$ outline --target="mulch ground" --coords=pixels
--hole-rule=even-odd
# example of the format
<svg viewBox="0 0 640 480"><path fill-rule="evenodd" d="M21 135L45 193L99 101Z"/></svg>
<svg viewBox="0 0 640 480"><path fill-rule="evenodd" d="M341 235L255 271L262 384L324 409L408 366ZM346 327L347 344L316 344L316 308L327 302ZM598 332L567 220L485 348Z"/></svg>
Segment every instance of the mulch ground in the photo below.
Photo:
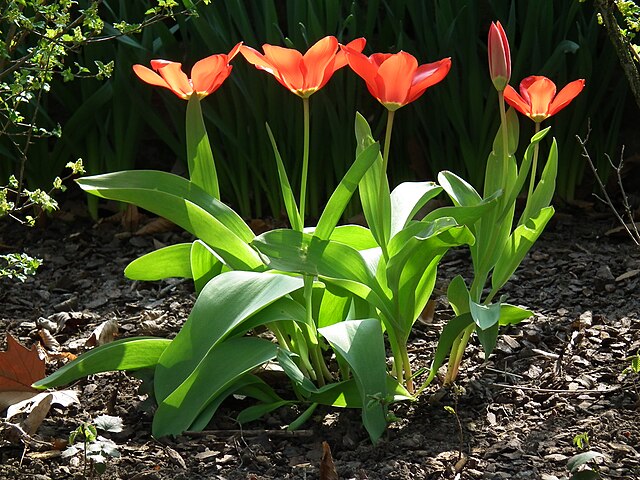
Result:
<svg viewBox="0 0 640 480"><path fill-rule="evenodd" d="M83 421L105 414L121 416L125 427L121 433L105 434L119 445L120 458L109 461L105 477L115 479L318 479L323 440L330 445L339 479L552 479L568 477L567 460L579 451L572 441L577 434L588 433L591 449L605 455L598 463L603 478L640 479L639 375L622 373L640 348L640 250L623 236L604 235L613 225L611 216L582 213L558 214L505 290L510 302L534 309L535 318L503 330L495 351L487 360L474 340L469 347L456 392L439 392L436 384L414 403L394 405L393 412L398 419L375 446L370 443L357 411L321 409L296 433L281 429L301 412L295 408L284 409L242 428L233 419L248 403L241 399L226 402L208 429L200 434L157 440L151 437L152 407L137 378L121 372L91 376L70 386L79 394L80 405L52 409L33 438L43 442L26 446L0 429L0 478L62 479L82 476L82 465L63 457L56 447ZM55 337L64 350L79 354L96 327L107 320L117 320L120 337L139 335L174 336L187 317L195 297L191 283L177 280L143 283L126 280L121 271L133 259L160 246L190 239L186 234L174 231L141 236L127 234L118 223L95 223L69 209L45 228L23 229L5 221L0 227L0 253L24 251L45 261L38 274L23 283L0 279L0 327L28 347L38 341L39 318L67 322ZM438 335L450 314L444 297L439 296L434 320L418 320L411 341L411 354L416 367L429 365ZM439 291L457 274L469 275L468 256L463 249L446 255L440 272ZM444 409L452 406L457 416Z"/></svg>

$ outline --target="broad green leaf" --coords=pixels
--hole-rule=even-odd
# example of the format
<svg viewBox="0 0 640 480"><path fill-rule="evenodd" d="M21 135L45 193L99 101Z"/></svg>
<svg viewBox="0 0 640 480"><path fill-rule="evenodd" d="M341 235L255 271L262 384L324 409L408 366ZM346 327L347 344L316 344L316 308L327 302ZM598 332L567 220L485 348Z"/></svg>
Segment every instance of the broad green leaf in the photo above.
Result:
<svg viewBox="0 0 640 480"><path fill-rule="evenodd" d="M191 182L201 188L215 199L220 199L220 194L217 174L214 160L209 140L204 123L199 95L192 95L188 101L186 113L186 133L187 155L189 174Z"/></svg>
<svg viewBox="0 0 640 480"><path fill-rule="evenodd" d="M266 257L269 267L273 269L310 275L319 275L353 280L368 284L372 282L371 276L367 265L359 252L345 244L326 240L321 240L311 235L287 229L280 229L266 232L256 238L251 244Z"/></svg>
<svg viewBox="0 0 640 480"><path fill-rule="evenodd" d="M312 403L301 415L292 422L291 422L287 428L288 431L295 431L307 422L312 416L316 409L318 405L317 403Z"/></svg>
<svg viewBox="0 0 640 480"><path fill-rule="evenodd" d="M318 391L316 386L305 376L293 360L292 358L293 354L279 347L277 355L277 359L278 363L289 378L296 386L308 393L314 393Z"/></svg>
<svg viewBox="0 0 640 480"><path fill-rule="evenodd" d="M363 408L362 400L356 382L353 378L351 379L327 385L318 389L318 392L310 395L309 400L310 401L325 405L343 408ZM395 377L387 374L386 379L387 391L392 400L391 402L410 401L415 399Z"/></svg>
<svg viewBox="0 0 640 480"><path fill-rule="evenodd" d="M391 220L391 207L389 186L386 172L382 172L383 166L382 156L379 152L374 163L364 176L359 186L359 193L364 215L371 231L379 246L386 246L390 238ZM368 124L362 115L356 113L356 137L357 145L356 154L358 155L367 148L376 143L373 138Z"/></svg>
<svg viewBox="0 0 640 480"><path fill-rule="evenodd" d="M500 311L500 319L499 321L500 325L507 325L519 323L521 321L531 317L534 315L532 311L516 306L510 304L502 303Z"/></svg>
<svg viewBox="0 0 640 480"><path fill-rule="evenodd" d="M159 402L163 400L183 383L199 365L210 350L232 333L239 325L248 320L256 313L282 297L302 287L302 279L277 274L233 271L224 273L214 278L206 284L196 301L190 315L180 331L160 358L155 374L154 385L156 397Z"/></svg>
<svg viewBox="0 0 640 480"><path fill-rule="evenodd" d="M154 281L172 277L187 278L193 278L190 262L191 243L181 243L161 248L157 250L144 255L131 262L124 270L125 276L131 280Z"/></svg>
<svg viewBox="0 0 640 480"><path fill-rule="evenodd" d="M254 397L260 400L269 402L282 400L265 382L255 375L249 374L242 376L234 382L224 391L215 397L200 413L189 428L192 431L202 431L209 423L224 400L232 395L237 394Z"/></svg>
<svg viewBox="0 0 640 480"><path fill-rule="evenodd" d="M314 235L323 240L329 239L359 183L376 159L379 154L379 144L373 144L358 154L355 161L349 169L340 183L332 194L325 207L315 229Z"/></svg>
<svg viewBox="0 0 640 480"><path fill-rule="evenodd" d="M192 245L190 252L190 258L191 270L195 285L196 293L199 293L207 282L217 275L221 273L223 266L222 261L210 247L200 240L195 240Z"/></svg>
<svg viewBox="0 0 640 480"><path fill-rule="evenodd" d="M342 295L336 295L328 290L326 288L323 293L317 318L318 327L324 327L343 321L347 316L349 312L351 304L351 300L350 296Z"/></svg>
<svg viewBox="0 0 640 480"><path fill-rule="evenodd" d="M498 323L500 316L500 309L501 311L500 303L494 303L487 305L477 303L469 298L469 311L474 321L479 328L483 330L487 329Z"/></svg>
<svg viewBox="0 0 640 480"><path fill-rule="evenodd" d="M557 144L554 138L552 143L548 159L540 179L535 187L531 197L527 199L525 209L519 221L520 224L526 223L529 219L537 216L542 208L549 206L553 197L555 190L558 165L558 153Z"/></svg>
<svg viewBox="0 0 640 480"><path fill-rule="evenodd" d="M567 468L570 472L574 472L581 466L597 458L604 458L603 454L593 451L586 451L573 456L567 462Z"/></svg>
<svg viewBox="0 0 640 480"><path fill-rule="evenodd" d="M482 329L476 328L476 333L485 353L485 359L489 357L495 347L499 331L499 325L500 324L496 323L486 329Z"/></svg>
<svg viewBox="0 0 640 480"><path fill-rule="evenodd" d="M166 172L155 170L131 170L91 176L83 177L76 180L82 189L99 197L131 203L178 223L162 212L166 209L168 214L174 211L175 205L163 205L160 200L166 196L173 202L173 197L186 200L198 206L217 219L237 236L248 243L256 236L244 221L235 211L183 177Z"/></svg>
<svg viewBox="0 0 640 480"><path fill-rule="evenodd" d="M262 266L259 256L248 244L254 237L253 233L237 214L227 206L209 196L197 186L178 176L166 172L141 170L120 172L77 179L78 184L86 191L99 197L132 203L172 221L202 240L213 248L228 265L236 269L256 269Z"/></svg>
<svg viewBox="0 0 640 480"><path fill-rule="evenodd" d="M473 324L473 320L469 312L455 317L448 321L440 335L428 377L419 390L420 391L427 387L435 377L439 368L444 362L451 349L452 345L458 337L468 326Z"/></svg>
<svg viewBox="0 0 640 480"><path fill-rule="evenodd" d="M450 247L474 243L474 237L466 226L456 226L447 219L439 219L443 220L432 223L418 223L411 226L416 227L422 225L423 230L404 240L404 231L396 235L390 245L390 258L386 269L388 286L393 291L395 296L394 301L403 324L402 334L406 336L419 312L423 309L431 294L435 281L438 262Z"/></svg>
<svg viewBox="0 0 640 480"><path fill-rule="evenodd" d="M469 291L466 286L464 279L458 274L450 283L447 290L447 298L454 312L457 316L469 312Z"/></svg>
<svg viewBox="0 0 640 480"><path fill-rule="evenodd" d="M518 172L516 181L509 193L508 197L505 201L507 205L512 204L516 199L522 190L528 177L529 173L531 167L536 146L547 134L550 130L551 127L547 127L534 135L531 139L530 143L526 150Z"/></svg>
<svg viewBox="0 0 640 480"><path fill-rule="evenodd" d="M478 193L468 182L451 172L445 170L438 174L438 182L452 200L455 206L459 206L468 207L478 205L482 200L481 196Z"/></svg>
<svg viewBox="0 0 640 480"><path fill-rule="evenodd" d="M493 149L488 158L486 166L485 175L484 196L487 197L497 191L503 189L505 185L512 185L515 183L508 181L505 183L505 167L509 170L517 168L514 156L517 149L519 134L519 124L517 114L513 108L509 108L506 114L506 120L508 151L504 153L504 141L502 132L505 125L500 126L494 140Z"/></svg>
<svg viewBox="0 0 640 480"><path fill-rule="evenodd" d="M373 442L377 441L384 431L387 425L385 405L375 401L375 398L387 399L386 370L386 359L383 335L380 323L377 319L346 321L319 329L319 333L326 338L334 350L341 355L351 368L361 398L363 423Z"/></svg>
<svg viewBox="0 0 640 480"><path fill-rule="evenodd" d="M293 404L297 402L287 400L281 400L271 403L260 403L246 408L239 413L236 420L240 425L244 425L253 421L257 420L267 414L284 406Z"/></svg>
<svg viewBox="0 0 640 480"><path fill-rule="evenodd" d="M335 228L331 235L330 240L345 244L359 251L370 249L378 247L378 245L370 230L364 227L357 225L343 225Z"/></svg>
<svg viewBox="0 0 640 480"><path fill-rule="evenodd" d="M193 369L188 369L188 375L167 397L157 397L159 404L153 420L152 435L157 438L169 435L178 435L189 429L199 415L217 396L221 394L242 376L275 357L277 353L277 346L266 340L253 337L236 337L221 342L205 352L201 359ZM154 378L157 382L159 371ZM184 367L177 370L185 371Z"/></svg>
<svg viewBox="0 0 640 480"><path fill-rule="evenodd" d="M524 224L517 227L509 238L502 254L495 266L492 276L492 290L497 291L507 282L520 264L531 247L539 237L548 222L554 213L554 208L550 206L542 209L537 217L529 220Z"/></svg>
<svg viewBox="0 0 640 480"><path fill-rule="evenodd" d="M319 278L328 286L326 287L341 295L343 291L351 294L369 303L382 312L384 318L388 320L393 328L398 329L400 325L394 321L393 309L394 305L386 296L375 291L368 285L356 281L339 278L320 276Z"/></svg>
<svg viewBox="0 0 640 480"><path fill-rule="evenodd" d="M429 200L435 197L442 191L442 187L440 187L433 182L405 182L398 185L391 193L391 224L390 237L392 237L406 226L407 224Z"/></svg>
<svg viewBox="0 0 640 480"><path fill-rule="evenodd" d="M118 370L136 370L155 366L164 350L165 350L172 340L152 337L135 337L118 340L95 348L81 355L77 358L59 369L47 377L33 384L34 388L44 389L62 386L89 375L104 372Z"/></svg>
<svg viewBox="0 0 640 480"><path fill-rule="evenodd" d="M498 201L501 196L501 192L499 191L489 197L474 205L468 206L456 206L442 207L435 210L426 215L422 220L427 222L434 221L440 218L449 217L454 219L458 224L467 226L473 230L476 222L490 211L498 205Z"/></svg>
<svg viewBox="0 0 640 480"><path fill-rule="evenodd" d="M303 224L303 220L298 209L297 203L288 178L285 168L274 137L268 124L266 124L267 132L272 145L276 161L278 174L284 204L292 228L297 231L302 231L304 226Z"/></svg>

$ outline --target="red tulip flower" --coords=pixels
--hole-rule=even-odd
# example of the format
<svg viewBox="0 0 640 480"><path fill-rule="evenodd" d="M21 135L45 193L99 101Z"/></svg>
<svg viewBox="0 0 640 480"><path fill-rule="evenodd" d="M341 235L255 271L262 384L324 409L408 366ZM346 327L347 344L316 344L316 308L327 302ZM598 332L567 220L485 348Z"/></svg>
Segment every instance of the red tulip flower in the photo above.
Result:
<svg viewBox="0 0 640 480"><path fill-rule="evenodd" d="M520 82L520 94L517 93L513 87L507 86L504 91L504 98L506 102L520 112L532 119L534 122L539 123L551 116L557 113L569 104L583 89L585 85L585 79L576 80L566 85L556 96L556 85L549 79L543 76L529 76Z"/></svg>
<svg viewBox="0 0 640 480"><path fill-rule="evenodd" d="M133 70L140 79L147 83L169 89L180 98L188 99L195 93L199 98L203 98L217 90L231 73L232 67L229 63L239 52L242 42L240 42L227 54L212 55L195 63L191 71L191 80L183 71L180 63L164 60L150 60L153 70L141 65L134 65Z"/></svg>
<svg viewBox="0 0 640 480"><path fill-rule="evenodd" d="M446 58L439 61L419 66L415 57L408 53L402 51L395 54L376 53L368 57L346 46L342 48L347 56L347 60L351 68L361 77L365 80L369 92L390 111L394 111L418 98L430 87L444 79L451 67L451 58Z"/></svg>
<svg viewBox="0 0 640 480"><path fill-rule="evenodd" d="M511 74L511 65L510 48L506 34L500 22L496 23L492 22L489 32L488 39L488 55L490 76L495 88L499 91L503 91L510 80Z"/></svg>
<svg viewBox="0 0 640 480"><path fill-rule="evenodd" d="M325 85L336 71L346 65L346 59L344 53L338 49L339 45L337 39L332 36L328 36L315 43L304 55L296 50L267 44L263 45L264 55L251 47L243 46L240 51L247 61L257 68L273 75L278 82L293 93L303 98L307 98ZM363 37L348 43L349 48L359 52L364 48L366 41Z"/></svg>

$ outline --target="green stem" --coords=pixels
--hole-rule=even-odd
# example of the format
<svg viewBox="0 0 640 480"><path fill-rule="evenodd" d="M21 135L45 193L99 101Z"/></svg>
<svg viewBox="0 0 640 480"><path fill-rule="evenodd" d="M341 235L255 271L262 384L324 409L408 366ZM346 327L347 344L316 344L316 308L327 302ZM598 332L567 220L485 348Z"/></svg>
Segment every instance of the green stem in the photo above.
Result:
<svg viewBox="0 0 640 480"><path fill-rule="evenodd" d="M539 147L539 142L537 142L534 147L533 160L532 159L531 174L529 188L527 198L527 202L531 198L534 189L536 177L537 164ZM540 122L535 122L535 131L534 135L540 131Z"/></svg>
<svg viewBox="0 0 640 480"><path fill-rule="evenodd" d="M319 386L324 386L324 378L327 370L326 365L322 366L324 362L318 341L317 336L315 323L313 317L313 286L314 280L313 276L304 275L304 293L306 316L305 322L307 326L307 332L309 341L308 346L312 365Z"/></svg>
<svg viewBox="0 0 640 480"><path fill-rule="evenodd" d="M385 182L388 182L387 178L387 169L390 149L391 137L395 112L396 111L387 110L388 113L383 154L382 162L383 162L379 180L379 206L384 205L384 197L386 194ZM386 242L388 239L385 238L382 242L381 248L385 261L388 261L389 257ZM378 209L379 215L383 213L380 207ZM385 225L381 218L380 225Z"/></svg>
<svg viewBox="0 0 640 480"><path fill-rule="evenodd" d="M388 110L387 124L386 126L385 141L383 155L383 167L382 171L386 176L389 155L392 129L395 113L395 111Z"/></svg>
<svg viewBox="0 0 640 480"><path fill-rule="evenodd" d="M309 109L309 98L303 98L303 127L304 131L303 135L303 158L301 180L299 205L300 205L301 226L304 228L304 224L306 201L306 192L308 171L309 155L310 118Z"/></svg>
<svg viewBox="0 0 640 480"><path fill-rule="evenodd" d="M408 355L406 341L403 345L399 345L402 358L403 367L404 373L405 385L409 393L414 394L413 376L410 361Z"/></svg>
<svg viewBox="0 0 640 480"><path fill-rule="evenodd" d="M452 348L447 368L447 372L444 383L446 385L451 385L456 379L463 356L471 334L472 334L475 329L475 324L471 324L465 329L456 340Z"/></svg>
<svg viewBox="0 0 640 480"><path fill-rule="evenodd" d="M508 159L509 155L508 150L508 134L507 127L506 110L503 92L498 92L499 102L499 106L501 121L501 125L503 149L503 158L501 186L503 191L503 200L507 195L506 189L508 178Z"/></svg>

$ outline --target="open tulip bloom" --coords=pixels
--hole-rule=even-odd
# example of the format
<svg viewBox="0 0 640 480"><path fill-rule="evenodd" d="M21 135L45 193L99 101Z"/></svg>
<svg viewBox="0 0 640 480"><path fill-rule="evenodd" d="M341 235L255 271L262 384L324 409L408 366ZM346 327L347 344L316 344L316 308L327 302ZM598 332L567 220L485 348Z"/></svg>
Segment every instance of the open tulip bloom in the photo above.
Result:
<svg viewBox="0 0 640 480"><path fill-rule="evenodd" d="M545 76L529 76L521 81L520 86L520 94L511 86L505 87L504 96L506 102L520 112L533 120L534 122L539 123L562 110L582 91L585 85L585 79L576 80L568 84L556 95L556 84Z"/></svg>
<svg viewBox="0 0 640 480"><path fill-rule="evenodd" d="M203 98L217 90L231 73L232 67L229 63L239 52L242 42L240 42L227 54L218 54L207 57L195 63L191 71L191 79L182 70L182 64L162 59L151 60L152 70L142 65L134 65L133 70L139 78L149 84L169 89L180 98L188 100L193 95Z"/></svg>
<svg viewBox="0 0 640 480"><path fill-rule="evenodd" d="M254 398L258 403L238 414L241 425L282 406L297 403L308 408L290 428L308 419L318 404L362 409L363 424L374 442L383 434L388 422L388 406L395 401L412 399L432 382L449 356L445 384L455 381L467 342L475 331L488 357L496 344L499 326L517 323L534 315L531 311L506 303L497 294L511 277L554 213L552 203L558 160L555 139L538 182L535 172L539 144L551 127L539 131L540 122L564 108L584 88L584 80L573 81L556 95L555 84L543 76L529 77L522 82L519 94L506 84L510 76L510 50L504 30L498 22L489 31L489 71L499 99L501 123L487 161L482 195L463 179L448 171L439 172L438 182L403 182L390 191L386 170L394 113L446 77L452 64L449 58L421 66L409 53L363 55L364 38L340 47L335 37L322 38L305 53L266 44L262 53L238 43L229 54L213 55L196 63L187 78L179 63L153 59L150 69L137 64L133 70L144 82L167 89L188 102L186 112L188 179L166 172L139 169L78 179L82 189L102 198L133 203L175 223L193 235L196 240L163 247L129 263L124 274L132 280L154 281L174 277L193 278L197 298L188 319L174 338L133 337L96 347L34 385L39 388L58 387L88 375L113 370L153 369L154 397L158 404L151 429L155 438L205 429L223 399L236 394ZM304 107L304 146L299 209L270 130L284 202L292 228L269 231L257 236L234 210L221 202L215 167L199 101L219 88L231 71L230 61L240 52L250 63L274 76L280 84L302 99ZM309 97L327 84L334 72L347 64L365 81L369 91L388 111L383 155L364 116L355 114L356 152L354 161L327 202L315 227L304 228L306 182L309 153ZM441 332L426 379L417 390L407 347L412 328L433 294L439 262L449 249L468 244L473 265L473 281L468 287L461 275L453 278L446 293L455 314ZM294 394L284 399L258 375L261 366L276 361L291 381ZM520 162L515 159L520 130L516 109L535 121L535 132ZM357 189L367 226L338 225ZM454 205L430 210L424 217L418 213L444 190ZM515 203L528 177L531 184L523 213L515 220ZM250 334L261 325L269 329L277 341ZM514 107L506 112L505 100Z"/></svg>
<svg viewBox="0 0 640 480"><path fill-rule="evenodd" d="M338 39L332 36L327 36L320 40L308 49L304 55L297 50L267 44L263 45L264 54L248 46L243 46L240 51L247 61L259 69L272 74L281 85L302 98L307 98L320 89L325 86L335 72L346 65L345 55L339 49ZM366 41L363 37L348 43L349 48L359 52L364 48Z"/></svg>
<svg viewBox="0 0 640 480"><path fill-rule="evenodd" d="M184 73L180 63L164 60L151 60L153 70L141 65L134 65L133 70L140 79L149 84L169 89L177 96L188 101L186 116L187 157L190 179L193 183L215 198L219 200L220 195L218 178L214 160L205 126L200 104L200 100L216 91L230 75L232 67L229 63L239 53L242 42L238 42L228 54L214 54L195 63L191 71L191 79Z"/></svg>

